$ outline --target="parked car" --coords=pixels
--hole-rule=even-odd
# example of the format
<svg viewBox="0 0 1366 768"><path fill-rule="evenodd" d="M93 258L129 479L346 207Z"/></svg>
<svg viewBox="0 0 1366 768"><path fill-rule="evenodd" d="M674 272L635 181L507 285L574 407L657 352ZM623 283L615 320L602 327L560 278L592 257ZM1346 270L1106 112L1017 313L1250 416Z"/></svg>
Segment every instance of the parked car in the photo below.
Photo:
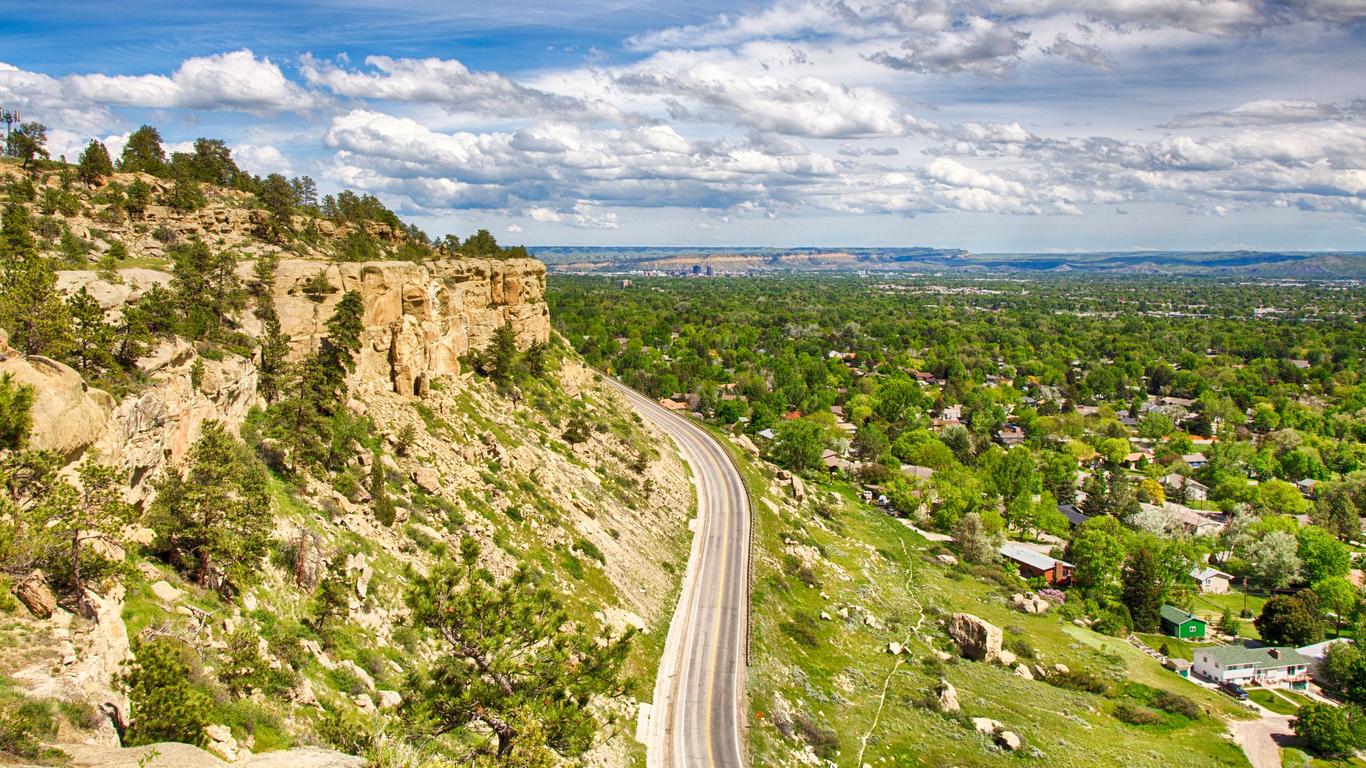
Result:
<svg viewBox="0 0 1366 768"><path fill-rule="evenodd" d="M1219 687L1222 691L1240 701L1246 701L1249 697L1247 692L1243 687L1236 683L1230 682L1222 682Z"/></svg>

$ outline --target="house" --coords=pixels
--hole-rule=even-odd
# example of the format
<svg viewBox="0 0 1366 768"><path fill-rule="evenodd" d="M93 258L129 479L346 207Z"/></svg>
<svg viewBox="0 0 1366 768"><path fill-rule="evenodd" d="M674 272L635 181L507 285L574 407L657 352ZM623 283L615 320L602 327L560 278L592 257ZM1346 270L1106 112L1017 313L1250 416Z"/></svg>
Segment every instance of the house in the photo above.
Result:
<svg viewBox="0 0 1366 768"><path fill-rule="evenodd" d="M900 470L922 481L929 481L934 476L934 469L927 467L908 464L900 464Z"/></svg>
<svg viewBox="0 0 1366 768"><path fill-rule="evenodd" d="M1292 359L1288 362L1294 367L1301 370L1307 369L1311 367L1310 361L1305 359Z"/></svg>
<svg viewBox="0 0 1366 768"><path fill-rule="evenodd" d="M1212 536L1220 534L1228 525L1230 517L1223 513L1199 510L1183 505L1172 502L1167 502L1161 507L1170 514L1173 526L1181 529L1194 536Z"/></svg>
<svg viewBox="0 0 1366 768"><path fill-rule="evenodd" d="M847 460L838 455L834 450L827 449L822 452L821 460L822 464L832 473L844 470L851 470L852 464Z"/></svg>
<svg viewBox="0 0 1366 768"><path fill-rule="evenodd" d="M1164 603L1160 609L1160 620L1162 633L1181 639L1194 639L1201 640L1205 638L1207 625L1204 620L1186 611Z"/></svg>
<svg viewBox="0 0 1366 768"><path fill-rule="evenodd" d="M758 436L767 440L773 440L775 437L775 432L770 428L765 428L757 433Z"/></svg>
<svg viewBox="0 0 1366 768"><path fill-rule="evenodd" d="M1200 592L1210 594L1226 594L1229 590L1233 576L1214 568L1208 566L1203 568L1197 567L1191 569L1190 575L1196 582Z"/></svg>
<svg viewBox="0 0 1366 768"><path fill-rule="evenodd" d="M1301 647L1296 651L1309 660L1309 667L1308 671L1311 677L1319 678L1319 669L1326 656L1328 649L1338 643L1352 643L1350 638L1336 638L1318 643Z"/></svg>
<svg viewBox="0 0 1366 768"><path fill-rule="evenodd" d="M1024 430L1015 425L1011 425L1002 429L999 434L999 439L1002 445L1009 447L1021 445L1025 442L1026 436Z"/></svg>
<svg viewBox="0 0 1366 768"><path fill-rule="evenodd" d="M1162 478L1162 483L1167 492L1176 499L1180 499L1183 493L1185 501L1202 501L1207 500L1209 490L1207 486L1192 478L1187 477L1178 473L1170 473Z"/></svg>
<svg viewBox="0 0 1366 768"><path fill-rule="evenodd" d="M1089 519L1075 504L1071 504L1059 503L1057 509L1067 519L1070 526L1079 526Z"/></svg>
<svg viewBox="0 0 1366 768"><path fill-rule="evenodd" d="M1225 645L1195 650L1193 668L1198 675L1216 683L1254 684L1269 687L1288 687L1298 690L1308 688L1310 660L1293 648L1283 647L1265 647L1251 648L1241 645Z"/></svg>
<svg viewBox="0 0 1366 768"><path fill-rule="evenodd" d="M1315 492L1318 481L1312 478L1308 479L1302 479L1294 483L1303 496L1309 499L1315 498Z"/></svg>
<svg viewBox="0 0 1366 768"><path fill-rule="evenodd" d="M1191 454L1187 454L1182 457L1186 464L1193 469L1201 469L1207 462L1205 455L1197 453L1193 453Z"/></svg>
<svg viewBox="0 0 1366 768"><path fill-rule="evenodd" d="M1017 565L1020 573L1025 578L1042 577L1048 585L1063 586L1070 584L1075 567L1073 564L1060 560L1013 542L1007 542L1000 547L998 551L1003 557Z"/></svg>

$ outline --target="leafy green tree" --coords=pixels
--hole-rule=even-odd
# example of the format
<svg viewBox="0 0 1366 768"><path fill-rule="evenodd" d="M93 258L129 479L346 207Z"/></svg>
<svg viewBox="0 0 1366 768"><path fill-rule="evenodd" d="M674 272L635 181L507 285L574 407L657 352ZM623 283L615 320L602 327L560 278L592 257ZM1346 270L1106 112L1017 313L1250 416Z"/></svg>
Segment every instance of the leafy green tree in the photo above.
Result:
<svg viewBox="0 0 1366 768"><path fill-rule="evenodd" d="M41 123L35 122L26 122L9 132L7 141L6 154L22 159L21 168L26 169L39 157L46 159L50 157L49 153L46 147L47 139L47 127Z"/></svg>
<svg viewBox="0 0 1366 768"><path fill-rule="evenodd" d="M999 561L1000 557L998 552L1001 536L989 533L981 515L975 512L970 512L960 517L953 529L953 539L960 553L965 561L980 564L989 564Z"/></svg>
<svg viewBox="0 0 1366 768"><path fill-rule="evenodd" d="M565 758L577 757L590 747L597 724L587 705L596 697L622 694L621 670L633 635L597 638L567 626L568 618L553 591L523 567L502 582L478 566L479 546L472 538L462 540L459 559L442 559L429 576L416 576L406 596L414 626L433 631L442 642L442 652L426 673L412 680L405 703L415 721L430 723L438 733L466 729L477 722L495 734L497 757L510 757L524 733L518 724L533 720L543 729L546 745Z"/></svg>
<svg viewBox="0 0 1366 768"><path fill-rule="evenodd" d="M1270 513L1281 515L1294 515L1307 514L1311 508L1309 502L1303 498L1298 488L1286 481L1274 478L1265 481L1258 486L1262 506Z"/></svg>
<svg viewBox="0 0 1366 768"><path fill-rule="evenodd" d="M1315 752L1324 757L1335 758L1351 756L1359 748L1366 744L1366 732L1362 712L1353 706L1337 707L1327 703L1311 702L1298 709L1291 723L1294 733Z"/></svg>
<svg viewBox="0 0 1366 768"><path fill-rule="evenodd" d="M819 465L824 444L824 430L820 425L807 419L792 419L781 422L774 429L774 438L770 447L770 452L777 463L793 471L800 472Z"/></svg>
<svg viewBox="0 0 1366 768"><path fill-rule="evenodd" d="M120 170L126 173L142 172L157 176L161 175L165 170L166 158L159 131L150 125L143 125L130 134L122 150L120 161ZM132 191L130 186L130 198Z"/></svg>
<svg viewBox="0 0 1366 768"><path fill-rule="evenodd" d="M104 178L114 174L113 164L107 149L104 144L96 140L92 140L80 156L77 171L78 178L89 186L97 186Z"/></svg>
<svg viewBox="0 0 1366 768"><path fill-rule="evenodd" d="M1259 578L1271 588L1280 588L1298 578L1303 567L1299 557L1299 545L1294 534L1279 530L1274 530L1253 540L1246 548L1245 557L1254 567Z"/></svg>
<svg viewBox="0 0 1366 768"><path fill-rule="evenodd" d="M467 256L495 256L500 253L500 249L493 235L486 229L480 229L474 234L467 238L462 245L461 249Z"/></svg>
<svg viewBox="0 0 1366 768"><path fill-rule="evenodd" d="M1299 647L1317 642L1322 639L1323 629L1319 618L1313 607L1309 606L1301 596L1275 595L1266 602L1254 623L1263 640L1270 645Z"/></svg>
<svg viewBox="0 0 1366 768"><path fill-rule="evenodd" d="M1360 512L1349 488L1344 483L1324 483L1318 493L1313 518L1315 523L1343 538L1352 538L1361 534Z"/></svg>
<svg viewBox="0 0 1366 768"><path fill-rule="evenodd" d="M273 519L264 470L250 453L218 421L206 421L201 436L191 449L185 469L169 473L149 511L149 525L157 534L157 548L191 575L201 587L220 568L230 587L251 582L266 551Z"/></svg>
<svg viewBox="0 0 1366 768"><path fill-rule="evenodd" d="M1126 546L1122 526L1114 517L1099 516L1089 519L1079 527L1069 546L1069 559L1076 565L1075 577L1079 586L1098 594L1106 594L1116 586L1120 577L1120 571L1126 555Z"/></svg>
<svg viewBox="0 0 1366 768"><path fill-rule="evenodd" d="M1351 554L1347 547L1328 531L1316 526L1307 526L1297 531L1298 546L1297 553L1302 564L1303 573L1307 581L1314 583L1327 578L1345 576L1351 568Z"/></svg>
<svg viewBox="0 0 1366 768"><path fill-rule="evenodd" d="M161 637L139 644L135 651L135 658L118 681L129 696L131 721L124 740L127 746L137 746L167 741L180 742L203 747L206 743L205 727L210 724L213 702L194 682L195 676L188 658L192 652L179 641L168 637Z"/></svg>
<svg viewBox="0 0 1366 768"><path fill-rule="evenodd" d="M1334 613L1335 634L1340 636L1344 621L1354 620L1359 608L1360 596L1356 587L1345 576L1332 576L1313 583L1312 589L1321 606Z"/></svg>
<svg viewBox="0 0 1366 768"><path fill-rule="evenodd" d="M1147 546L1138 546L1129 556L1124 566L1122 577L1122 601L1128 609L1136 631L1153 632L1158 629L1160 608L1165 599L1165 589L1158 572L1157 558Z"/></svg>

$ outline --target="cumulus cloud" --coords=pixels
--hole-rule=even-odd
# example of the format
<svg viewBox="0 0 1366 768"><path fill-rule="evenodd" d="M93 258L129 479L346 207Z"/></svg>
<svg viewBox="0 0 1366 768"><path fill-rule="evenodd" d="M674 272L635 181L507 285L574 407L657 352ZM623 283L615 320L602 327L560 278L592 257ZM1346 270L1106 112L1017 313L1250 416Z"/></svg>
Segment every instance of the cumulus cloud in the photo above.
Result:
<svg viewBox="0 0 1366 768"><path fill-rule="evenodd" d="M73 75L62 79L65 93L96 104L155 108L175 108L254 112L305 111L319 104L317 96L290 80L278 66L268 58L259 58L249 49L209 56L185 59L172 75Z"/></svg>
<svg viewBox="0 0 1366 768"><path fill-rule="evenodd" d="M696 102L722 110L738 123L761 130L806 137L841 138L864 136L895 136L903 134L919 121L902 113L893 99L869 87L843 87L812 76L786 79L770 76L750 77L715 64L703 63L675 73L654 69L619 75L614 82L626 91L667 95L672 98Z"/></svg>
<svg viewBox="0 0 1366 768"><path fill-rule="evenodd" d="M349 68L304 56L299 70L306 81L340 96L438 105L450 111L495 114L501 117L523 117L550 116L564 120L619 120L623 116L612 106L602 101L563 95L525 86L496 73L472 71L458 60L434 58L393 58L386 56L370 56L365 59L368 70Z"/></svg>
<svg viewBox="0 0 1366 768"><path fill-rule="evenodd" d="M248 172L263 176L273 173L277 173L288 176L293 174L292 164L284 153L274 146L250 144L243 143L232 146L232 157L239 167Z"/></svg>
<svg viewBox="0 0 1366 768"><path fill-rule="evenodd" d="M1090 65L1103 70L1112 70L1112 63L1097 44L1073 41L1066 33L1057 35L1052 44L1042 49L1043 53L1047 55L1059 56L1076 62Z"/></svg>
<svg viewBox="0 0 1366 768"><path fill-rule="evenodd" d="M870 60L897 70L928 73L972 72L989 75L1001 75L1017 62L1030 34L984 17L970 17L951 27L929 35L907 38L901 44L899 50L881 50L870 55Z"/></svg>

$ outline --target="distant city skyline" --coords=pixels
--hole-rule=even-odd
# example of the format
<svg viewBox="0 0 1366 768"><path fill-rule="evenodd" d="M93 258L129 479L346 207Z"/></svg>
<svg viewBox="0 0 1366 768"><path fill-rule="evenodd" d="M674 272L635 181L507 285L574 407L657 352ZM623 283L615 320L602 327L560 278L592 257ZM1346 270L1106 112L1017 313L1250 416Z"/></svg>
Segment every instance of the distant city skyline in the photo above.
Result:
<svg viewBox="0 0 1366 768"><path fill-rule="evenodd" d="M373 0L187 3L17 2L8 3L0 48L0 104L48 125L52 153L73 159L92 137L104 141L115 156L129 133L142 123L155 124L173 149L202 136L226 139L240 165L254 173L310 174L325 193L345 188L372 193L434 235L488 228L502 241L570 245L936 246L986 253L1163 249L1366 250L1366 3L1349 0L782 0L739 4L639 2L378 3Z"/></svg>

